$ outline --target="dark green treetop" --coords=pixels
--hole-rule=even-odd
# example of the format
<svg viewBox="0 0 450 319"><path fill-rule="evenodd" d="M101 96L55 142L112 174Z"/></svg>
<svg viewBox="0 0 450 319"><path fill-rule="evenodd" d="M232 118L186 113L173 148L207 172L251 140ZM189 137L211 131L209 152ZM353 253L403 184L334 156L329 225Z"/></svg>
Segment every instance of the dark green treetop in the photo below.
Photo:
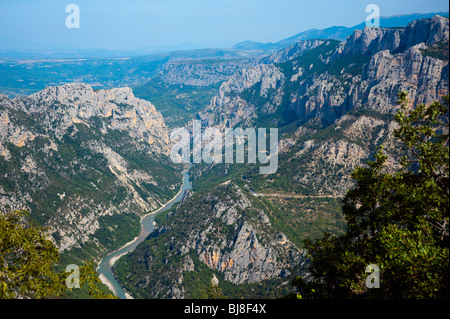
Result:
<svg viewBox="0 0 450 319"><path fill-rule="evenodd" d="M387 168L388 157L381 146L375 156L375 160L368 163L368 167L358 167L352 174L356 186L348 191L343 201L343 213L347 223L347 230L345 234L337 237L326 235L319 240L306 242L306 246L311 258L310 279L298 278L292 282L298 291L298 297L307 298L449 298L449 187L449 120L449 97L444 95L442 103L437 101L427 106L422 104L413 109L408 109L407 93L401 92L399 96L400 109L394 118L399 127L393 132L403 146L406 154L400 161L401 169L391 174ZM379 268L379 288L371 288L365 281L370 274L366 272L366 267L373 264Z"/></svg>

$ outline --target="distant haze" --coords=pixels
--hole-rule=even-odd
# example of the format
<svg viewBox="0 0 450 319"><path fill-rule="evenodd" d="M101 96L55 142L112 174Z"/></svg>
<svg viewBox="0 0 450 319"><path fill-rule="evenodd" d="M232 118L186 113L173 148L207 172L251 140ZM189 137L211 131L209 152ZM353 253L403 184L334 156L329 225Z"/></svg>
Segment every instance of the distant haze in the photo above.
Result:
<svg viewBox="0 0 450 319"><path fill-rule="evenodd" d="M168 50L213 47L230 47L238 42L249 40L266 43L275 42L312 28L320 29L335 26L354 26L364 21L369 14L364 11L367 5L375 2L371 0L317 0L313 1L293 0L132 0L125 1L109 0L72 0L68 1L56 0L24 0L18 1L0 0L0 49L14 50L79 49L128 50ZM414 13L448 11L449 7L447 0L401 0L397 1L379 0L376 4L380 7L381 15L386 16ZM66 6L73 3L80 7L80 29L68 29L65 23L66 17L70 14L65 12Z"/></svg>

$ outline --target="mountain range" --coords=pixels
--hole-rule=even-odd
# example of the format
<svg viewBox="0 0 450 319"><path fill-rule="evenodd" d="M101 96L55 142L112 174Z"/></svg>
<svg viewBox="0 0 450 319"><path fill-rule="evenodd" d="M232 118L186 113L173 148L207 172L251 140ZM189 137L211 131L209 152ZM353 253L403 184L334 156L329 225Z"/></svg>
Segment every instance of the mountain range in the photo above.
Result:
<svg viewBox="0 0 450 319"><path fill-rule="evenodd" d="M402 153L392 133L396 126L392 118L398 109L397 93L407 91L411 106L438 100L449 91L449 19L435 14L432 18L411 21L405 27L356 28L342 41L333 38L340 30L308 31L315 38L299 40L304 34L292 38L279 48L188 51L119 60L36 61L30 64L7 61L0 65L4 76L2 89L12 94L0 94L0 210L27 209L38 224L51 227L49 234L62 254L61 265L91 258L96 261L139 235L139 218L161 206L178 192L184 167L171 161L169 155L173 142L169 138L170 131L179 125L191 131L193 119L200 120L204 127L214 127L223 132L228 128L279 128L279 158L276 174L260 175L258 164L199 163L189 170L194 189L186 193L181 202L156 217L156 230L133 251L120 258L113 267L115 275L128 293L137 298L200 298L214 279L226 296L232 298L280 297L290 292L290 280L296 276L308 276L304 240L318 238L325 232L341 234L346 226L341 213L341 198L353 184L351 173L355 167L367 164L380 144L385 147L389 170L396 170ZM405 17L392 17L381 23L404 23ZM316 38L320 32L332 39ZM45 72L35 72L46 64ZM47 86L48 81L57 81L56 85Z"/></svg>
<svg viewBox="0 0 450 319"><path fill-rule="evenodd" d="M195 116L206 127L217 127L222 133L226 128L277 127L281 133L279 144L279 163L277 173L269 175L259 175L258 165L240 164L196 164L191 170L195 194L187 198L174 209L160 216L157 231L148 237L136 250L120 259L113 268L127 291L139 298L196 298L207 289L212 277L216 279L225 295L231 297L279 297L289 292L289 278L308 275L303 240L318 238L325 232L337 235L345 230L345 223L340 212L340 200L353 185L350 172L371 160L378 146L383 145L388 158L388 170L398 170L402 151L392 133L396 126L393 117L398 109L397 93L407 91L411 106L438 100L449 91L448 47L449 19L435 15L432 19L413 21L404 28L384 28L356 30L343 42L332 40L304 40L246 66L222 83L208 106ZM189 130L192 123L185 126Z"/></svg>
<svg viewBox="0 0 450 319"><path fill-rule="evenodd" d="M249 40L235 44L232 48L237 49L245 49L249 50L253 49L281 49L302 40L319 39L334 39L340 41L345 41L347 37L351 35L354 30L362 30L366 25L366 21L352 27L338 26L334 26L323 29L310 29L299 33L293 36L274 43L262 43ZM405 15L389 16L380 16L380 27L385 28L405 27L409 23L415 20L426 19L430 18L436 15L447 17L449 16L449 12L438 12L434 13L418 13Z"/></svg>

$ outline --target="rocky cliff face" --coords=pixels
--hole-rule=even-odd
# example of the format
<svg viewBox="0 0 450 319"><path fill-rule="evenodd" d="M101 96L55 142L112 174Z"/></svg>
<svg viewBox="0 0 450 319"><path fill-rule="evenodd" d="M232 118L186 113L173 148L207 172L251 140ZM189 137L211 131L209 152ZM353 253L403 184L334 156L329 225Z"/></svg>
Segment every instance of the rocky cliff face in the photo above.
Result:
<svg viewBox="0 0 450 319"><path fill-rule="evenodd" d="M211 105L198 115L210 125L216 125L220 127L240 125L248 126L258 124L258 118L267 118L268 114L281 114L286 111L294 111L299 119L307 119L321 114L331 118L339 117L348 110L359 108L370 108L387 113L396 110L396 102L398 91L407 90L412 103L428 103L437 99L448 91L448 62L424 54L424 50L430 45L440 42L448 42L449 32L448 18L436 16L431 19L411 22L406 28L393 29L381 28L366 28L356 31L344 42L316 40L303 41L261 60L254 65L244 69L222 84L218 94L211 100ZM221 116L227 113L231 116ZM277 119L273 116L274 124Z"/></svg>
<svg viewBox="0 0 450 319"><path fill-rule="evenodd" d="M434 18L414 21L403 29L366 28L362 31L357 30L347 40L338 47L333 58L338 59L346 55L354 55L359 54L371 56L370 60L362 69L360 81L353 81L343 104L347 110L362 107L371 108L384 113L388 113L396 110L397 95L399 91L407 91L411 104L430 103L438 99L448 91L448 60L443 60L424 55L424 51L429 46L439 42L448 43L449 35L449 23L447 18L436 16Z"/></svg>
<svg viewBox="0 0 450 319"><path fill-rule="evenodd" d="M164 83L173 84L180 84L194 86L208 86L228 80L233 75L236 73L246 65L250 63L250 60L216 60L184 61L174 61L165 65L163 71L161 71L159 77Z"/></svg>
<svg viewBox="0 0 450 319"><path fill-rule="evenodd" d="M90 86L80 83L72 83L66 85L48 88L24 98L14 99L7 103L16 109L36 118L40 118L46 133L53 133L59 140L66 134L69 129L80 123L87 125L95 118L103 119L101 130L106 133L108 129L126 132L134 139L149 143L155 152L168 152L168 136L163 117L150 102L142 100L136 98L128 87L94 91Z"/></svg>
<svg viewBox="0 0 450 319"><path fill-rule="evenodd" d="M418 44L430 45L442 41L448 41L449 33L449 27L448 18L439 16L428 19L416 20L408 24L406 28L376 28L366 27L362 30L355 30L352 35L348 37L346 41L342 42L335 54L336 57L349 54L363 54L372 55L380 51L388 50L391 52L399 52L404 51Z"/></svg>
<svg viewBox="0 0 450 319"><path fill-rule="evenodd" d="M195 274L208 276L215 274L220 278L236 285L250 284L268 280L277 280L286 281L293 269L299 269L305 262L305 253L290 242L284 234L275 230L272 226L267 214L269 209L247 191L245 192L232 183L225 183L203 194L187 198L161 222L157 231L133 252L119 260L115 268L120 278L126 278L123 282L127 290L131 291L136 297L177 298L188 297L200 292L192 290L192 283L187 279ZM212 277L206 277L207 283Z"/></svg>
<svg viewBox="0 0 450 319"><path fill-rule="evenodd" d="M90 246L97 258L105 249L113 247L128 237L133 238L132 230L129 234L113 231L127 225L132 229L137 227L139 216L160 206L174 193L180 182L180 177L166 155L169 149L169 139L164 120L151 103L135 98L129 88L94 91L90 86L75 83L56 87L51 87L27 97L10 99L0 94L0 210L17 209L27 209L39 223L51 227L53 238L61 251L69 251L75 247Z"/></svg>
<svg viewBox="0 0 450 319"><path fill-rule="evenodd" d="M401 53L393 54L386 50L376 53L365 67L361 75L361 82L359 86L354 85L350 88L351 92L348 96L349 105L347 107L352 109L366 104L367 107L384 113L388 113L396 109L396 100L398 91L407 91L411 103L415 105L422 103L430 103L438 99L448 91L448 61L438 59L423 55L423 50L427 47L423 42L412 47Z"/></svg>
<svg viewBox="0 0 450 319"><path fill-rule="evenodd" d="M233 127L239 124L249 126L253 123L257 117L257 112L256 107L244 99L240 94L246 90L253 88L258 91L255 93L264 98L267 102L262 107L269 113L273 113L273 110L277 108L281 102L280 97L280 90L281 84L285 77L280 70L273 65L260 64L249 68L245 68L230 79L221 85L218 95L214 96L209 106L199 114L200 119L204 122L203 124L210 126L216 126L221 128L228 127ZM258 86L254 87L256 83Z"/></svg>
<svg viewBox="0 0 450 319"><path fill-rule="evenodd" d="M431 103L449 92L449 71L448 58L428 54L429 48L436 44L448 44L449 30L449 19L435 15L434 18L411 22L406 28L366 28L356 31L344 42L317 40L304 41L263 59L265 63L260 62L241 71L222 84L218 93L207 108L198 114L206 125L219 127L252 126L280 127L293 122L299 123L304 130L308 126L316 128L309 134L318 134L330 124L339 122L341 117L348 112L366 112L380 113L374 118L375 124L383 117L383 125L379 124L369 130L378 130L383 126L383 132L387 132L394 113L398 110L397 96L400 91L407 91L412 106L421 103ZM335 138L319 146L323 149L331 148L338 149L348 148L349 153L359 164L368 159L373 147L372 141L358 138L360 144L348 145L349 140L343 141ZM294 180L301 181L312 180L306 176L297 176ZM354 165L343 160L337 160L343 165L349 167ZM349 184L344 182L339 188L343 191ZM289 137L298 142L298 134ZM374 136L373 141L382 142L381 138ZM326 136L333 138L329 127ZM319 163L315 161L310 165L318 167ZM336 124L335 137L340 131ZM327 156L323 155L324 162L328 162ZM383 114L391 118L387 122ZM282 140L281 145L290 143ZM314 146L321 144L316 140Z"/></svg>
<svg viewBox="0 0 450 319"><path fill-rule="evenodd" d="M240 126L278 127L280 132L279 164L276 174L261 177L252 167L236 164L231 166L219 165L195 168L191 174L200 189L212 181L211 174L215 174L214 180L222 181L230 176L245 176L255 191L275 195L269 198L283 218L291 221L297 217L285 206L310 204L319 216L324 211L314 198L340 198L353 186L351 172L358 166L364 165L372 159L377 147L383 145L388 156L388 169L394 170L400 167L397 162L402 151L392 133L396 127L392 118L398 109L397 100L399 91L407 91L411 106L436 101L449 92L449 68L448 53L449 19L437 16L431 19L416 21L401 29L369 28L358 30L344 42L322 40L302 46L308 49L277 59L280 63L256 64L240 72L222 84L219 92L211 101L211 105L198 115L206 124L220 128ZM313 196L299 203L299 197L303 196ZM286 48L283 52L296 52ZM273 56L283 56L281 52ZM294 235L288 234L293 241Z"/></svg>
<svg viewBox="0 0 450 319"><path fill-rule="evenodd" d="M174 298L193 297L193 292L208 285L212 277L219 277L219 282L230 282L241 289L255 283L262 285L268 282L277 287L292 274L304 274L305 252L298 248L306 238L320 236L325 232L338 233L345 228L340 211L340 199L352 186L351 171L372 159L377 146L384 145L388 158L387 170L399 169L398 159L402 152L393 136L395 125L393 115L397 109L397 93L407 90L412 104L429 103L448 93L448 59L427 53L434 44L448 43L448 19L435 17L432 19L414 22L402 29L367 29L357 31L343 43L331 40L314 40L301 42L245 66L223 83L207 108L198 114L204 125L223 129L227 127L278 127L280 131L279 165L276 173L265 176L257 173L253 166L240 164L196 165L191 172L195 188L203 192L187 198L173 211L162 218L158 229L136 251L120 260L115 267L116 273L132 294L142 298ZM263 200L238 187L242 182L262 196Z"/></svg>

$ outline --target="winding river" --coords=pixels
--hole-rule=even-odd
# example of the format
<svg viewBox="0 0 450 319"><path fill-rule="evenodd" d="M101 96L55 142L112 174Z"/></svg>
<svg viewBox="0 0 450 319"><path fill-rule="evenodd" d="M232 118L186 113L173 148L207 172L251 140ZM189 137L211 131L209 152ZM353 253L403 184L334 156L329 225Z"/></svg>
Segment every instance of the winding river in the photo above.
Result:
<svg viewBox="0 0 450 319"><path fill-rule="evenodd" d="M178 194L163 206L157 210L144 216L141 220L141 231L139 236L119 249L109 254L100 261L97 271L102 282L107 285L115 294L117 296L122 299L126 299L128 296L113 275L112 271L112 267L117 260L122 256L134 250L140 242L141 243L154 229L153 222L157 214L167 209L170 209L173 205L181 200L186 190L191 189L192 185L189 179L189 170L183 171L183 181L182 186Z"/></svg>

